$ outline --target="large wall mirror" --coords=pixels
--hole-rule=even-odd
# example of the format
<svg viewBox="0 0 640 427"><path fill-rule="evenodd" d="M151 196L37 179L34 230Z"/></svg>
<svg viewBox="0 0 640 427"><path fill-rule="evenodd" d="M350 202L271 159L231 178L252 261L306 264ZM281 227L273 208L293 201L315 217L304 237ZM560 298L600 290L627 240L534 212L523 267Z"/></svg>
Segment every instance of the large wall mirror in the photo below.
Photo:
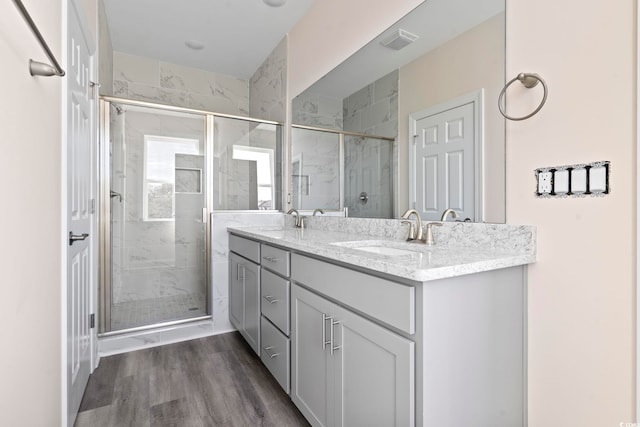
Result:
<svg viewBox="0 0 640 427"><path fill-rule="evenodd" d="M429 0L420 5L294 99L292 107L291 160L291 182L292 204L295 209L339 211L347 208L350 217L396 218L409 208L416 208L425 219L439 219L443 209L454 208L462 219L469 218L474 221L505 222L505 157L504 120L497 109L497 97L505 82L505 0Z"/></svg>

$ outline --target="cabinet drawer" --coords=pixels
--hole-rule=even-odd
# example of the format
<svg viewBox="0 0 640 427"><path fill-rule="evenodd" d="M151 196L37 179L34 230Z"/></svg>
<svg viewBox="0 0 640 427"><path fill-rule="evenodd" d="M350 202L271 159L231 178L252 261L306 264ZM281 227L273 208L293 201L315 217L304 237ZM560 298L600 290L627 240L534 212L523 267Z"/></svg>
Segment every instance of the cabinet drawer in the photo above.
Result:
<svg viewBox="0 0 640 427"><path fill-rule="evenodd" d="M415 334L415 287L409 286L384 279L297 254L293 254L292 259L292 280L316 291L400 330L410 334Z"/></svg>
<svg viewBox="0 0 640 427"><path fill-rule="evenodd" d="M244 238L231 234L229 236L229 249L234 252L256 263L260 264L260 243L255 241Z"/></svg>
<svg viewBox="0 0 640 427"><path fill-rule="evenodd" d="M261 275L261 313L266 317L286 335L289 335L289 292L290 282L262 268Z"/></svg>
<svg viewBox="0 0 640 427"><path fill-rule="evenodd" d="M262 346L261 359L264 364L288 395L290 392L290 354L289 339L284 335L263 316L261 317L261 340Z"/></svg>
<svg viewBox="0 0 640 427"><path fill-rule="evenodd" d="M264 244L262 244L262 260L261 262L262 266L274 272L286 277L290 276L290 256L288 251Z"/></svg>

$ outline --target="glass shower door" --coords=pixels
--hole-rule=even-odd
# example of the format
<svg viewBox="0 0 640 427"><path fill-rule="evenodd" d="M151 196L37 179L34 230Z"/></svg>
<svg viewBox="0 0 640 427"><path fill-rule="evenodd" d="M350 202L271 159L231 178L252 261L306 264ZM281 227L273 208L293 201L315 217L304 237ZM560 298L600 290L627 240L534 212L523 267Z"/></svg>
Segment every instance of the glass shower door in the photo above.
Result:
<svg viewBox="0 0 640 427"><path fill-rule="evenodd" d="M207 207L207 173L205 153L206 116L123 104L110 104L110 208L111 274L107 322L104 332L112 332L208 315L206 254L207 250L206 221L203 209Z"/></svg>

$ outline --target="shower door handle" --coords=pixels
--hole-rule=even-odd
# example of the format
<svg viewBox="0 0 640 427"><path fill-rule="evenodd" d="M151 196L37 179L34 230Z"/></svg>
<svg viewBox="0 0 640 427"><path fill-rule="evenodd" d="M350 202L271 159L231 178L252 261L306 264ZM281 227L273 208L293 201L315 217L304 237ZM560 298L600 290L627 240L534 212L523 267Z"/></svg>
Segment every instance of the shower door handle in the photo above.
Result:
<svg viewBox="0 0 640 427"><path fill-rule="evenodd" d="M86 239L89 235L88 233L84 233L79 235L74 235L73 232L69 232L69 245L71 246L76 241L82 241Z"/></svg>

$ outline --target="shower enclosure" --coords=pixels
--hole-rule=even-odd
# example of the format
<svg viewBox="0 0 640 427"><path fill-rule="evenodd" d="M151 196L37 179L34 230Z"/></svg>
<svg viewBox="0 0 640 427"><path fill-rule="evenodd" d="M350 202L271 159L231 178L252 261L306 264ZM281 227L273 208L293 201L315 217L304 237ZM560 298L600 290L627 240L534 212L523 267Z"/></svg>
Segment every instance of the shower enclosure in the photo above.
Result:
<svg viewBox="0 0 640 427"><path fill-rule="evenodd" d="M211 318L210 227L209 213L215 210L270 210L278 207L281 194L277 177L281 166L280 125L272 122L115 98L103 98L100 103L101 115L102 249L99 328L102 336Z"/></svg>
<svg viewBox="0 0 640 427"><path fill-rule="evenodd" d="M313 210L317 208L329 210L342 210L346 207L351 217L389 218L393 217L393 156L393 138L292 124L291 145L291 183L293 207L300 210Z"/></svg>

